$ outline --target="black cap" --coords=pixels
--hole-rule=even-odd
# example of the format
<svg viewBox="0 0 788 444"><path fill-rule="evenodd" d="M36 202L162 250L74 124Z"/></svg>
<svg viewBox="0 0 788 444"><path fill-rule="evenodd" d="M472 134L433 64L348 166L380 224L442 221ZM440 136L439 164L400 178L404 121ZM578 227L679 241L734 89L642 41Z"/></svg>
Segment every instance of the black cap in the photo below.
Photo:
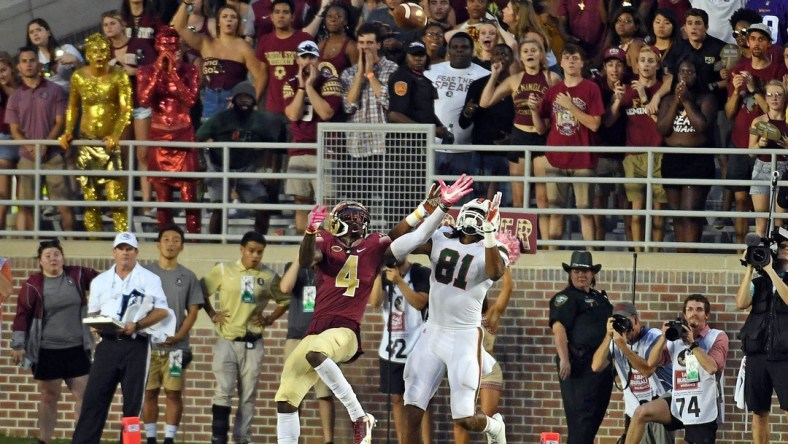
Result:
<svg viewBox="0 0 788 444"><path fill-rule="evenodd" d="M427 54L426 46L420 41L412 41L408 46L406 50L407 54L415 55L420 54Z"/></svg>

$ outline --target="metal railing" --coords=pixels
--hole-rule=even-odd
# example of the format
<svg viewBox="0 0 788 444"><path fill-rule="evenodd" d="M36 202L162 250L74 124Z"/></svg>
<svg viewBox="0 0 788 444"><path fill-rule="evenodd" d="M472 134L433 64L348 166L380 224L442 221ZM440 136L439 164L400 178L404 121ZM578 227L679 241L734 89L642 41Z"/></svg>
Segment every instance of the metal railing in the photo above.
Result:
<svg viewBox="0 0 788 444"><path fill-rule="evenodd" d="M0 170L0 174L34 174L36 196L41 196L42 174L83 175L124 178L127 182L127 202L96 202L103 207L124 207L131 225L136 210L149 206L177 209L196 208L223 211L221 234L192 234L189 238L226 242L239 240L240 235L228 233L227 211L231 209L288 211L295 210L309 210L313 206L288 203L234 203L228 200L230 181L235 178L256 178L262 180L308 179L317 181L316 198L318 202L330 204L339 199L348 198L347 191L337 192L337 183L347 181L351 193L358 175L366 174L358 191L374 215L376 206L385 206L385 200L398 200L406 202L412 198L394 187L403 179L395 174L389 179L388 173L398 153L410 159L418 159L418 165L413 164L420 176L410 178L412 188L422 193L437 179L452 180L456 177L435 175L434 150L447 148L434 142L434 127L430 125L366 125L339 123L319 125L319 142L308 144L289 144L288 148L317 149L317 174L299 174L264 172L244 173L228 172L230 149L281 149L283 144L263 143L201 143L137 141L122 141L121 145L129 146L125 165L134 165L136 146L152 146L222 148L224 169L218 172L172 173L135 170L131 168L120 171L42 170L38 159L33 170ZM653 217L695 217L766 218L768 213L705 210L701 211L684 211L673 209L654 210L652 194L653 185L770 186L770 181L703 179L694 180L654 178L652 174L655 153L751 155L753 150L731 149L649 147L577 147L507 146L505 150L522 152L525 159L525 175L520 178L505 176L474 176L478 182L523 182L525 200L523 208L506 208L507 211L538 214L595 215L622 217L637 215L643 217L643 241L637 242L622 240L589 241L574 239L539 240L539 245L545 247L643 248L647 251L654 248L695 248L705 250L734 250L742 247L733 241L706 243L655 242L652 238ZM531 164L533 151L620 153L648 153L648 178L601 177L532 177ZM537 209L529 198L534 183L565 183L616 184L637 183L646 185L645 208L641 210L610 208L597 209L553 208ZM223 200L215 203L145 202L134 199L134 177L221 178ZM13 198L0 201L0 205L24 205L33 207L34 229L27 231L5 230L4 235L31 237L52 236L52 232L41 229L41 208L48 205L79 207L90 206L87 201L19 200ZM385 155L364 157L352 156L345 151L348 136L361 133L385 134L387 151ZM403 216L403 206L384 207L382 217L385 225ZM115 234L74 231L67 231L57 235L79 238L111 238ZM452 145L450 149L464 151L501 151L501 146ZM361 169L355 169L351 162L378 158L381 169L363 172L370 164L363 164ZM291 235L269 235L272 242L298 242L302 237ZM774 170L777 156L786 152L779 149L761 149L758 154L770 154ZM387 179L382 189L365 194L363 188L382 181L385 174ZM56 145L56 141L37 140L28 142L37 146ZM101 145L101 142L77 140L72 145ZM419 142L405 144L402 140L411 140L414 134L420 135ZM141 238L155 238L155 233L140 233ZM18 145L16 141L0 141L0 145ZM398 164L404 175L408 164ZM331 182L331 186L323 190L323 184ZM780 186L788 186L788 182L781 182Z"/></svg>

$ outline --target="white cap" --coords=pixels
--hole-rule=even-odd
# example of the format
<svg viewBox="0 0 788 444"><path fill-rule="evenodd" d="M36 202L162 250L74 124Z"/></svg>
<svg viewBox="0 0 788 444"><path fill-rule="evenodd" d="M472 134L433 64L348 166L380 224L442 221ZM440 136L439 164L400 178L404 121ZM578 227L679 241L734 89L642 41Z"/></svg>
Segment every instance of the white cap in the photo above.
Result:
<svg viewBox="0 0 788 444"><path fill-rule="evenodd" d="M127 232L122 232L117 234L114 241L113 248L115 248L122 244L126 244L138 250L138 243L137 239L133 233Z"/></svg>

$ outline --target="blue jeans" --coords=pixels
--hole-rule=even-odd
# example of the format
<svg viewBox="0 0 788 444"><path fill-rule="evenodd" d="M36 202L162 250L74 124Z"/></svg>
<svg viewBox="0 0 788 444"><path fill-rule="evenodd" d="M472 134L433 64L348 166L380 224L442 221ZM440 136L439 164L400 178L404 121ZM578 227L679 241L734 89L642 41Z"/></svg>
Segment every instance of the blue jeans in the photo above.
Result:
<svg viewBox="0 0 788 444"><path fill-rule="evenodd" d="M509 176L509 161L504 155L482 152L474 152L472 163L475 169L474 174L481 176ZM494 190L502 192L501 206L511 206L512 201L511 190L511 183L507 181L499 182L474 182L474 190L478 196L483 197L488 196L488 188L491 183L494 187Z"/></svg>
<svg viewBox="0 0 788 444"><path fill-rule="evenodd" d="M201 119L203 122L219 112L228 108L229 102L232 96L232 90L227 90L203 88L201 91L202 113Z"/></svg>

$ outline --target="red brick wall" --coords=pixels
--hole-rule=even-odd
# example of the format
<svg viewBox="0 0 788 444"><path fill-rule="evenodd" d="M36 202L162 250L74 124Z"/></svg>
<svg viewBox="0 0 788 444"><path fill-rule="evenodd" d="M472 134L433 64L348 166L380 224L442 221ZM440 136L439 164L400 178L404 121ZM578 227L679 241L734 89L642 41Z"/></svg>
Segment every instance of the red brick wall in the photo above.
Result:
<svg viewBox="0 0 788 444"><path fill-rule="evenodd" d="M506 383L500 408L506 420L509 443L536 443L541 431L557 431L565 435L564 422L559 390L554 370L552 338L546 324L548 299L566 284L566 275L558 265L568 255L564 252L541 258L538 268L524 268L540 257L522 257L515 272L517 287L502 323L495 354L503 366ZM660 320L675 318L684 296L696 292L708 295L712 303L711 325L726 331L731 340L731 351L725 372L726 382L726 422L720 430L718 443L751 443L743 412L734 409L732 395L741 354L739 341L734 339L747 313L736 311L734 299L742 269L725 269L726 263L711 256L670 255L670 267L659 267L653 271L638 271L637 303L645 323L656 326ZM15 296L3 305L3 352L0 356L0 426L7 435L36 436L37 390L29 374L11 365L8 350ZM208 441L210 433L210 411L213 379L210 368L210 354L214 336L202 314L192 337L195 359L189 370L185 399L185 412L179 435L180 442ZM376 352L383 322L379 313L371 310L366 314L363 332L365 355L356 363L342 367L365 408L379 418L379 426L375 432L375 442L384 442L386 425L385 396L377 393L378 373ZM257 442L274 442L276 418L273 399L282 365L282 351L285 322L281 320L265 335L266 356L260 385L254 433ZM598 288L607 290L613 301L631 298L631 271L606 265L598 276ZM608 415L599 434L599 443L613 443L623 428L621 395L615 389ZM451 443L447 389L444 384L434 402L436 443ZM310 394L302 410L302 442L321 444L316 402ZM70 397L63 394L57 437L69 437L73 426ZM774 401L772 442L788 442L788 424ZM38 266L30 258L13 258L16 287ZM343 406L337 402L337 443L350 442L349 421ZM119 394L113 406L104 439L116 439L119 420ZM109 259L81 259L80 263L102 270L109 266ZM668 268L688 269L702 267L712 268L706 272L675 271ZM595 260L607 264L605 253L595 253Z"/></svg>

